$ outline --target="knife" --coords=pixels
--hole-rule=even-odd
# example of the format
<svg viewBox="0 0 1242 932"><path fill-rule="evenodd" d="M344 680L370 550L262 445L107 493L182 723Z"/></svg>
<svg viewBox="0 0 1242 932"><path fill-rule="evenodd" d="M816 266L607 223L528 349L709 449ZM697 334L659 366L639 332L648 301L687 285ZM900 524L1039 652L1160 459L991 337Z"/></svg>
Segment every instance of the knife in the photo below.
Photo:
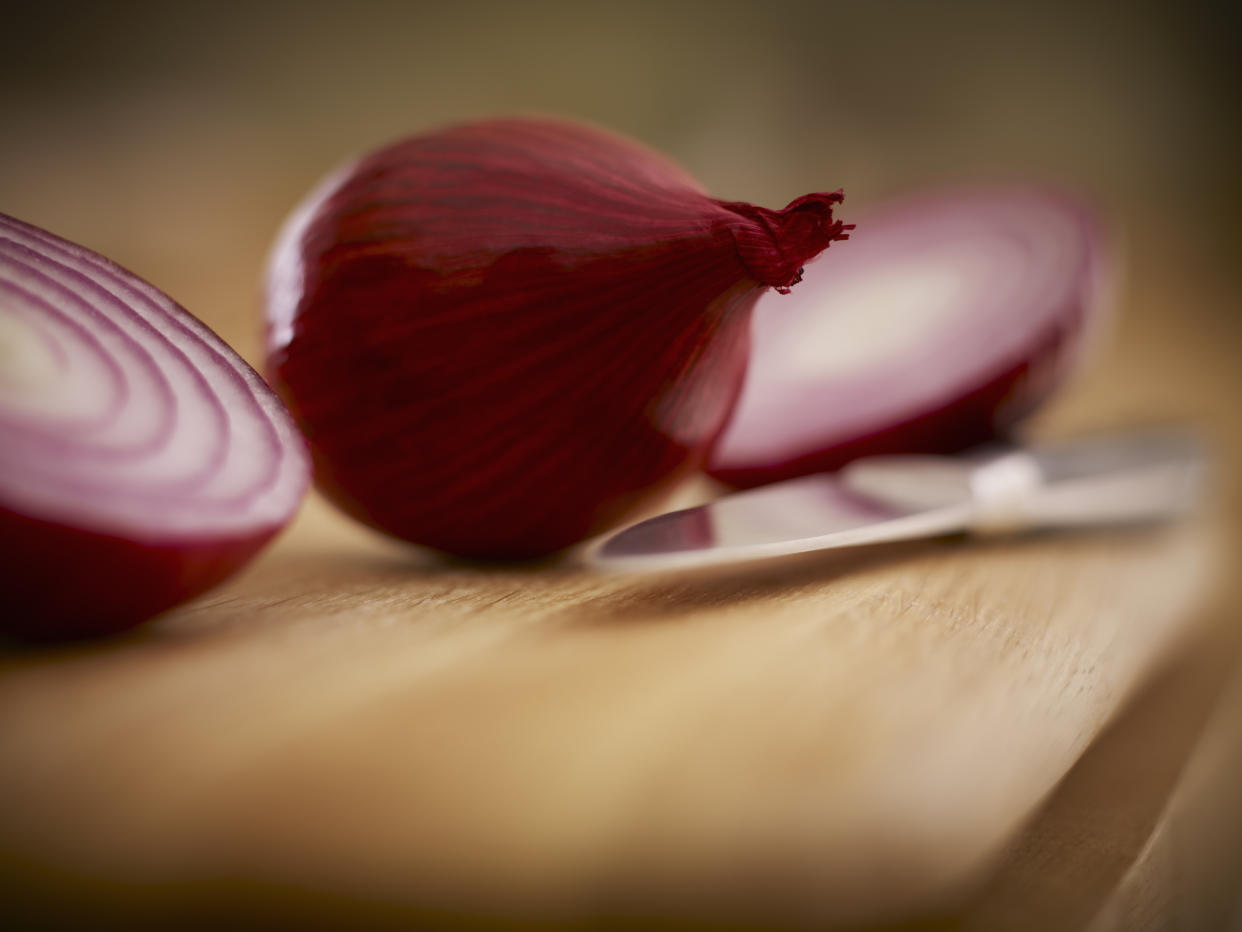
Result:
<svg viewBox="0 0 1242 932"><path fill-rule="evenodd" d="M585 561L601 569L654 570L717 565L807 552L967 532L989 535L1043 528L1069 528L1160 522L1182 515L1194 504L1203 481L1206 457L1200 441L1183 430L1163 428L1138 430L1033 446L992 446L954 457L917 455L881 456L858 459L839 472L816 474L724 496L714 502L645 520L595 542L584 554Z"/></svg>

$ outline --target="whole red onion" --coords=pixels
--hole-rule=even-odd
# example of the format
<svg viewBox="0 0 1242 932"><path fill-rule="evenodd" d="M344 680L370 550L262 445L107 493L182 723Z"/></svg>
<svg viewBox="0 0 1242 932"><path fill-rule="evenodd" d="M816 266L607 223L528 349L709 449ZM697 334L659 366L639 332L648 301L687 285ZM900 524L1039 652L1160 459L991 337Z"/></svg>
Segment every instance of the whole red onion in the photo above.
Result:
<svg viewBox="0 0 1242 932"><path fill-rule="evenodd" d="M597 129L548 119L503 119L461 125L410 138L362 158L330 179L292 216L277 243L269 270L268 308L270 367L274 382L309 439L321 488L350 514L401 539L476 558L528 558L562 549L629 516L699 465L731 412L747 363L750 308L768 286L784 292L799 280L802 265L849 229L831 216L841 192L806 195L780 211L712 199L684 172L642 146Z"/></svg>

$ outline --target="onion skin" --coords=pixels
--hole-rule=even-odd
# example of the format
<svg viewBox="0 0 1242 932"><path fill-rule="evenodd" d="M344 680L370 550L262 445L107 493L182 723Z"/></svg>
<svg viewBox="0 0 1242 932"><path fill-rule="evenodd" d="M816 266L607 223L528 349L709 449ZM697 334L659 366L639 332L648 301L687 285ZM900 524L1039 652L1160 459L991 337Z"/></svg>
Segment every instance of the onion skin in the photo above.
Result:
<svg viewBox="0 0 1242 932"><path fill-rule="evenodd" d="M1020 345L988 356L981 365L968 356L935 363L946 369L957 365L967 375L941 395L907 399L902 414L842 428L836 409L841 406L833 391L855 385L805 384L792 388L763 384L763 372L770 376L784 364L778 359L752 359L751 378L730 424L716 442L707 470L714 479L741 489L837 469L859 457L892 454L952 454L1011 436L1056 393L1089 357L1110 313L1112 266L1097 219L1078 201L1062 193L1024 187L997 187L936 192L894 203L862 219L868 245L882 252L885 238L909 230L945 228L943 240L952 243L951 217L995 223L997 238L1028 236L1036 252L1041 234L1039 211L1054 217L1063 235L1064 267L1055 271L1063 280L1046 301L1031 301L1031 330ZM787 393L795 412L783 437L748 402L751 391L757 395ZM817 288L826 297L840 281L826 265L811 264L798 298L814 301ZM768 305L757 311L755 329L790 326L791 316L816 313L813 308ZM890 268L879 257L862 256L880 274L898 274L904 247L894 249ZM991 211L1010 211L1017 220L990 221ZM867 373L868 393L889 390ZM1032 212L1031 228L1024 230L1023 211ZM767 432L767 446L756 440Z"/></svg>
<svg viewBox="0 0 1242 932"><path fill-rule="evenodd" d="M578 124L542 119L508 119L461 125L408 139L363 158L329 180L290 220L277 243L268 274L269 365L272 379L309 440L320 487L351 515L393 536L454 554L481 559L534 558L564 549L648 507L701 464L732 409L747 364L749 312L767 286L786 290L799 280L803 262L847 234L831 213L841 193L807 195L780 212L708 198L680 169L633 142Z"/></svg>
<svg viewBox="0 0 1242 932"><path fill-rule="evenodd" d="M310 464L304 442L276 395L249 366L214 333L163 293L100 255L38 228L0 213L0 601L0 636L46 641L117 634L204 592L247 564L293 517L309 483Z"/></svg>
<svg viewBox="0 0 1242 932"><path fill-rule="evenodd" d="M118 634L186 601L227 579L257 555L280 529L277 525L255 533L205 540L194 539L172 540L153 545L33 519L0 509L0 540L13 543L0 549L3 566L0 583L7 604L3 633L28 641L54 641Z"/></svg>

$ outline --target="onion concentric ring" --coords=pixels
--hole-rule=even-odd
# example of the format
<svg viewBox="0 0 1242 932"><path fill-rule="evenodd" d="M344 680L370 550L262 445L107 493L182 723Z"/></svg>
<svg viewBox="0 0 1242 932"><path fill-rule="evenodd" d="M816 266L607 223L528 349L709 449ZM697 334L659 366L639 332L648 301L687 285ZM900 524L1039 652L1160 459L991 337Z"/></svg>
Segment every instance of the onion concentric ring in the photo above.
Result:
<svg viewBox="0 0 1242 932"><path fill-rule="evenodd" d="M31 225L0 214L0 540L0 581L6 600L4 630L26 636L55 636L116 630L135 624L207 588L240 566L292 517L308 483L308 460L294 422L262 379L212 331L162 292L103 257Z"/></svg>
<svg viewBox="0 0 1242 932"><path fill-rule="evenodd" d="M1073 198L1026 185L939 191L904 199L863 214L848 253L828 252L806 265L803 284L787 299L760 298L755 309L751 363L731 422L713 448L708 471L734 486L751 486L835 468L863 455L912 452L953 453L1007 434L1040 407L1084 363L1108 317L1110 264L1103 236L1091 212Z"/></svg>

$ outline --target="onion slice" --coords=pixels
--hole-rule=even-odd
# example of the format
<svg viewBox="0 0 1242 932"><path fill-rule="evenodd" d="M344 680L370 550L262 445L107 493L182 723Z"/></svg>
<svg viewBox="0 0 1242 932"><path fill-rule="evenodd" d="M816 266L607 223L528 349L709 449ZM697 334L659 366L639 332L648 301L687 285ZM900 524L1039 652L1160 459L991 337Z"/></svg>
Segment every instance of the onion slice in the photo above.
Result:
<svg viewBox="0 0 1242 932"><path fill-rule="evenodd" d="M753 320L753 352L738 407L711 455L709 473L734 486L751 486L835 468L859 456L903 452L951 453L1004 435L1038 408L1085 359L1106 316L1107 268L1097 225L1082 205L1063 195L1023 187L941 192L903 201L861 218L848 252L829 251L806 265L802 284L789 297L770 293L759 300Z"/></svg>
<svg viewBox="0 0 1242 932"><path fill-rule="evenodd" d="M241 566L292 517L309 479L308 459L296 427L275 395L248 365L203 324L155 288L101 256L40 229L0 214L0 587L4 602L0 630L17 636L50 638L112 632L138 623L208 588Z"/></svg>

